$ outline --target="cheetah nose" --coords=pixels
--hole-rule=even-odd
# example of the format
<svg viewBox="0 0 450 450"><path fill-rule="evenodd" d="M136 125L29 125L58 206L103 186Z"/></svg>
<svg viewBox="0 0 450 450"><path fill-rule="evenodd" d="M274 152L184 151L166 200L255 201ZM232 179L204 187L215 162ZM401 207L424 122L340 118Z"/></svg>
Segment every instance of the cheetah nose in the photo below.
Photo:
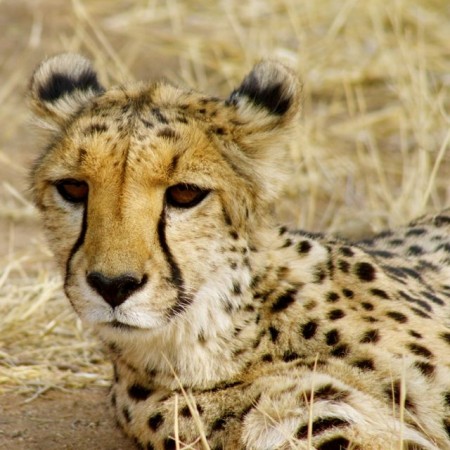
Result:
<svg viewBox="0 0 450 450"><path fill-rule="evenodd" d="M99 272L92 272L87 275L88 283L110 306L114 308L120 305L133 293L142 287L146 283L147 279L146 275L140 280L129 274L124 274L117 277L108 277Z"/></svg>

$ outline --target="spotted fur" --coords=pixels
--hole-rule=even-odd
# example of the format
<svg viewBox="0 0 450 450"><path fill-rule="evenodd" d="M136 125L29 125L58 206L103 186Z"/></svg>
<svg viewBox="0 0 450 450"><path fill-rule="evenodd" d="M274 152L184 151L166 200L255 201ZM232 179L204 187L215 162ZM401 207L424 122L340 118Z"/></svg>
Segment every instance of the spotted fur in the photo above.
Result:
<svg viewBox="0 0 450 450"><path fill-rule="evenodd" d="M203 448L203 435L213 449L400 449L450 449L450 332L449 328L450 276L450 211L418 220L404 228L386 232L370 240L352 243L326 236L276 227L268 213L282 183L283 144L297 121L301 94L299 83L291 71L273 60L259 63L225 101L164 83L137 83L104 90L89 62L78 55L62 55L43 62L31 79L31 103L38 119L51 133L50 143L32 170L32 187L50 242L64 276L64 289L76 313L94 328L109 350L115 371L110 397L119 424L141 449L169 450L175 448L175 416L179 440L193 448Z"/></svg>

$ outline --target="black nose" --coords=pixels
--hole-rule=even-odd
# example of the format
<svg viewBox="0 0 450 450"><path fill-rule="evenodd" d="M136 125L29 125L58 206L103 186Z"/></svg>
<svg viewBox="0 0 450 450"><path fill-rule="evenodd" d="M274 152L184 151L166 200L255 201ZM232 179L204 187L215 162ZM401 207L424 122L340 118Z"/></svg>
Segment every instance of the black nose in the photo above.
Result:
<svg viewBox="0 0 450 450"><path fill-rule="evenodd" d="M92 272L87 275L88 283L97 293L101 295L106 302L113 307L119 306L121 304L134 292L140 288L146 283L147 279L146 275L140 280L133 276L128 274L124 274L120 276L112 278L106 276L99 272Z"/></svg>

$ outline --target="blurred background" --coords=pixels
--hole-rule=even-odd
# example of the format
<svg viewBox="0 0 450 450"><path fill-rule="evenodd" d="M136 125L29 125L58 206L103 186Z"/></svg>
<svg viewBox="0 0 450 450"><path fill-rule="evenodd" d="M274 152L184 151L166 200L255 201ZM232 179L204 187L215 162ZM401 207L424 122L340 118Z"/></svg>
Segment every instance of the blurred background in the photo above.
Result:
<svg viewBox="0 0 450 450"><path fill-rule="evenodd" d="M132 80L164 77L177 84L201 90L214 95L227 96L253 64L263 57L279 58L297 71L304 84L304 104L299 129L288 150L290 177L276 211L281 222L315 231L329 231L353 238L366 236L387 227L400 225L421 214L450 205L450 2L441 0L225 0L0 0L0 373L0 393L25 396L27 400L40 397L44 392L107 385L111 372L97 343L75 318L61 292L59 275L55 274L50 255L40 230L38 216L29 201L26 178L30 166L45 144L36 135L27 109L27 83L36 65L44 58L63 51L81 52L92 59L104 84L109 85Z"/></svg>

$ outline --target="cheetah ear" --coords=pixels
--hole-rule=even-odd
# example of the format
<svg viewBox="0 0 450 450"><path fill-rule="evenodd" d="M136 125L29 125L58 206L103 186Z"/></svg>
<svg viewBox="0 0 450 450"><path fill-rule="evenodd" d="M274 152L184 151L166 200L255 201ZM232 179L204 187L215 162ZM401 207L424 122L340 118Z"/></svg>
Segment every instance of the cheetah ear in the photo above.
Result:
<svg viewBox="0 0 450 450"><path fill-rule="evenodd" d="M244 79L239 87L232 92L227 102L237 108L238 118L243 125L247 134L257 133L261 131L280 131L295 122L300 113L301 85L297 76L290 68L275 60L262 60L253 69Z"/></svg>
<svg viewBox="0 0 450 450"><path fill-rule="evenodd" d="M104 92L104 88L99 84L96 73L88 59L76 54L67 53L58 55L43 61L34 72L30 84L31 107L43 127L52 130L57 130L84 105L95 97Z"/></svg>
<svg viewBox="0 0 450 450"><path fill-rule="evenodd" d="M252 179L259 196L264 203L272 201L278 194L284 183L287 171L285 145L292 138L292 134L299 122L301 99L301 84L296 74L289 68L277 61L271 60L264 60L257 64L253 69L244 79L240 86L232 92L227 103L235 107L233 138L240 152L229 150L230 155L233 154L236 159L236 166L248 172L248 178Z"/></svg>

